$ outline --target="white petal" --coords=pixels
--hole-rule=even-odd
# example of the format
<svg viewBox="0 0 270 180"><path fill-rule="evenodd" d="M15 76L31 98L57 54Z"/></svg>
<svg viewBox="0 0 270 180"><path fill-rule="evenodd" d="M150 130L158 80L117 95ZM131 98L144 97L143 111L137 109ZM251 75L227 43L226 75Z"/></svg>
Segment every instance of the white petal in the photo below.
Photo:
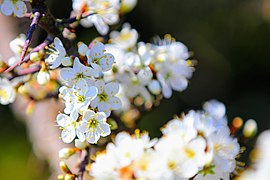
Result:
<svg viewBox="0 0 270 180"><path fill-rule="evenodd" d="M89 52L89 56L93 58L101 58L104 54L105 47L103 43L96 41L95 42L94 40L93 45Z"/></svg>
<svg viewBox="0 0 270 180"><path fill-rule="evenodd" d="M61 113L62 114L58 114L56 120L57 124L62 127L65 127L67 123L71 122L70 121L70 117L66 115Z"/></svg>
<svg viewBox="0 0 270 180"><path fill-rule="evenodd" d="M86 76L90 76L99 77L99 72L96 70L90 67L85 67L87 66L83 67L83 74Z"/></svg>
<svg viewBox="0 0 270 180"><path fill-rule="evenodd" d="M188 83L187 79L182 76L177 76L179 77L172 77L169 79L170 83L170 84L172 88L173 89L177 91L182 91L186 89L188 84Z"/></svg>
<svg viewBox="0 0 270 180"><path fill-rule="evenodd" d="M77 120L79 116L78 111L75 111L71 112L70 116L73 121L76 121Z"/></svg>
<svg viewBox="0 0 270 180"><path fill-rule="evenodd" d="M111 97L108 102L109 102L109 103L111 107L111 109L116 110L121 108L122 106L121 100L117 97Z"/></svg>
<svg viewBox="0 0 270 180"><path fill-rule="evenodd" d="M100 128L101 126L102 131L100 135L103 137L107 136L111 134L111 132L109 124L105 123L100 123Z"/></svg>
<svg viewBox="0 0 270 180"><path fill-rule="evenodd" d="M81 118L85 121L88 121L93 118L95 117L95 112L91 110L85 110L83 113L83 117Z"/></svg>
<svg viewBox="0 0 270 180"><path fill-rule="evenodd" d="M163 96L166 98L170 98L172 95L172 90L170 86L166 83L164 77L160 74L158 72L157 77L158 79L160 83L161 83Z"/></svg>
<svg viewBox="0 0 270 180"><path fill-rule="evenodd" d="M23 17L24 15L27 11L26 4L25 3L21 1L17 1L14 7L14 14L18 17Z"/></svg>
<svg viewBox="0 0 270 180"><path fill-rule="evenodd" d="M66 55L66 51L64 47L62 42L61 41L57 36L54 40L54 44L55 48L59 51L59 55L60 57L64 57Z"/></svg>
<svg viewBox="0 0 270 180"><path fill-rule="evenodd" d="M104 88L105 93L111 96L117 94L119 91L119 84L114 82L109 82L111 83L106 84Z"/></svg>
<svg viewBox="0 0 270 180"><path fill-rule="evenodd" d="M73 68L74 69L76 73L82 73L83 71L84 65L80 62L79 58L76 57L74 61Z"/></svg>
<svg viewBox="0 0 270 180"><path fill-rule="evenodd" d="M81 56L85 56L88 50L88 46L85 44L83 43L79 45L78 51Z"/></svg>
<svg viewBox="0 0 270 180"><path fill-rule="evenodd" d="M1 13L5 15L6 16L10 16L12 14L13 10L13 5L11 1L6 1L8 0L4 1L2 5L1 6Z"/></svg>
<svg viewBox="0 0 270 180"><path fill-rule="evenodd" d="M75 74L72 68L64 68L60 70L59 74L61 78L65 81L69 81L69 82L73 80L75 78Z"/></svg>
<svg viewBox="0 0 270 180"><path fill-rule="evenodd" d="M99 102L99 98L97 97L95 97L91 102L91 107L96 108L97 107Z"/></svg>
<svg viewBox="0 0 270 180"><path fill-rule="evenodd" d="M112 66L114 62L114 56L111 54L110 53L106 53L104 59L103 57L100 61L100 66L102 67L103 71L108 71L113 68L112 67Z"/></svg>
<svg viewBox="0 0 270 180"><path fill-rule="evenodd" d="M73 127L68 127L64 129L61 133L61 137L63 141L63 142L67 143L71 143L74 139L76 135L75 128Z"/></svg>
<svg viewBox="0 0 270 180"><path fill-rule="evenodd" d="M72 61L70 57L65 57L61 59L61 64L62 62L63 66L72 66Z"/></svg>
<svg viewBox="0 0 270 180"><path fill-rule="evenodd" d="M88 91L89 90L87 82L83 79L79 79L75 87L75 88L79 95L85 95Z"/></svg>
<svg viewBox="0 0 270 180"><path fill-rule="evenodd" d="M98 92L100 95L104 90L105 82L102 80L97 80L95 84L96 88L97 86Z"/></svg>
<svg viewBox="0 0 270 180"><path fill-rule="evenodd" d="M86 98L90 98L90 100L92 100L96 97L98 93L98 89L94 86L91 86L87 92L86 92L85 96Z"/></svg>
<svg viewBox="0 0 270 180"><path fill-rule="evenodd" d="M100 134L96 131L92 132L91 130L88 134L87 132L87 140L88 142L93 144L94 143L95 143L99 140L100 136Z"/></svg>
<svg viewBox="0 0 270 180"><path fill-rule="evenodd" d="M97 121L101 122L105 122L106 120L106 114L103 112L97 112L97 116L96 117Z"/></svg>

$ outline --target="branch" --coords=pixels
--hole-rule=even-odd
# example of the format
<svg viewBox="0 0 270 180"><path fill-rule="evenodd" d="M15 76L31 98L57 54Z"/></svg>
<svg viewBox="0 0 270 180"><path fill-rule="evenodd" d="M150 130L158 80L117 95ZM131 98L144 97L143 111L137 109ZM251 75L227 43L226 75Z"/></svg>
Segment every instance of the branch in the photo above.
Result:
<svg viewBox="0 0 270 180"><path fill-rule="evenodd" d="M36 28L41 17L41 13L39 12L35 12L34 15L34 17L31 24L27 34L26 40L24 46L22 50L22 52L19 62L8 68L5 72L9 72L19 65L21 64L25 57L27 51L30 45L32 38L32 36Z"/></svg>

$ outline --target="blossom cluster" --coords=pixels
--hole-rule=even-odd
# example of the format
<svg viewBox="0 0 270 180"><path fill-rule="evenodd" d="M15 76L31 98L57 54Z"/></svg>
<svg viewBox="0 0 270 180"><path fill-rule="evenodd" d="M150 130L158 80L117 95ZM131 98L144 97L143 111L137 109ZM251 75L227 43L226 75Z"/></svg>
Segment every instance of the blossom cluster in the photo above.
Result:
<svg viewBox="0 0 270 180"><path fill-rule="evenodd" d="M73 10L72 15L88 14L92 14L86 18L83 19L79 22L85 27L90 27L94 25L99 33L102 35L106 35L109 31L109 25L113 25L119 22L119 13L123 13L131 11L135 6L137 4L137 0L100 0L99 1L93 0L73 0Z"/></svg>
<svg viewBox="0 0 270 180"><path fill-rule="evenodd" d="M182 43L174 40L170 35L166 35L164 39L158 39L158 43L154 44L141 42L138 42L138 34L136 30L131 28L129 24L124 24L122 29L120 32L116 31L111 32L110 35L111 39L109 40L110 44L106 44L106 49L116 57L116 64L113 69L105 74L105 79L115 79L121 83L121 92L119 96L125 105L125 109L129 107L129 99L138 97L142 98L144 102L153 102L156 96L160 95L162 93L165 98L170 98L172 95L172 90L178 91L182 91L186 89L188 84L188 81L192 76L194 69L192 60L188 60L190 54L187 47Z"/></svg>
<svg viewBox="0 0 270 180"><path fill-rule="evenodd" d="M91 43L90 48L83 43L79 44L78 50L79 54L77 57L70 57L66 55L65 49L60 39L55 38L53 47L50 55L46 60L52 69L62 66L59 73L60 79L63 85L59 90L60 92L60 97L64 100L65 106L64 113L60 113L57 117L57 123L62 130L61 137L64 143L71 143L77 136L82 143L86 140L90 143L95 143L99 140L100 136L104 137L109 135L111 131L109 125L106 121L107 117L110 116L112 110L120 109L121 105L121 102L119 98L115 96L119 90L119 84L116 82L108 82L103 79L103 73L111 69L114 62L114 57L111 53L106 53L105 46L100 42L95 41Z"/></svg>
<svg viewBox="0 0 270 180"><path fill-rule="evenodd" d="M230 174L236 169L236 157L240 151L240 147L236 139L230 135L230 131L227 125L227 120L225 114L225 106L216 100L212 100L205 103L203 111L196 111L192 110L182 117L171 120L167 124L162 130L163 136L159 139L150 140L147 133L140 134L135 132L135 136L124 132L119 133L115 138L114 143L108 144L104 153L97 154L95 161L91 166L90 175L96 179L184 179L193 178L197 180L202 179L219 179L230 180Z"/></svg>

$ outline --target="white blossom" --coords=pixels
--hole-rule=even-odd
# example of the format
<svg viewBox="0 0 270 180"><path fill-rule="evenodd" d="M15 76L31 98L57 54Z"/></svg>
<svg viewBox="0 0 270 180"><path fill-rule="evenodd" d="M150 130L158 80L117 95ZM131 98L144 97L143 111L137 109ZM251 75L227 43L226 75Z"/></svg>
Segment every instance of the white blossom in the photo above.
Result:
<svg viewBox="0 0 270 180"><path fill-rule="evenodd" d="M71 66L72 64L71 58L70 57L66 57L66 52L65 48L62 43L60 39L56 37L54 40L54 47L50 48L49 49L50 53L51 53L48 58L45 59L45 61L49 63L51 69L54 69L60 66L61 64L65 66Z"/></svg>
<svg viewBox="0 0 270 180"><path fill-rule="evenodd" d="M98 143L96 142L100 139L100 135L102 137L108 136L111 132L109 125L109 124L106 123L106 114L103 112L99 112L95 113L94 111L90 110L86 110L83 112L82 121L82 125L81 127L82 131L86 133L85 138L86 136L86 140L90 143Z"/></svg>
<svg viewBox="0 0 270 180"><path fill-rule="evenodd" d="M62 141L66 143L70 143L75 139L76 135L83 141L84 141L84 136L82 131L80 131L80 124L81 123L77 122L78 116L78 114L75 110L74 112L70 114L70 116L61 113L59 114L58 115L56 119L57 123L61 128L62 129L61 136Z"/></svg>
<svg viewBox="0 0 270 180"><path fill-rule="evenodd" d="M0 104L5 105L9 104L14 102L16 96L16 92L15 92L14 88L9 80L5 78L0 78Z"/></svg>
<svg viewBox="0 0 270 180"><path fill-rule="evenodd" d="M3 3L2 1L0 8L1 6L1 11L3 15L9 16L13 14L13 13L18 17L23 17L26 12L27 12L27 8L25 3L24 2L30 1L28 0L3 0Z"/></svg>
<svg viewBox="0 0 270 180"><path fill-rule="evenodd" d="M88 65L89 64L95 69L98 71L102 71L104 72L109 71L112 67L113 62L114 64L114 57L112 54L108 53L103 53L105 52L105 48L104 44L100 43L101 42L94 41L92 46L90 50L90 51L87 52Z"/></svg>
<svg viewBox="0 0 270 180"><path fill-rule="evenodd" d="M70 85L71 86L77 83L79 81L77 80L83 79L87 82L93 78L94 77L98 77L98 72L92 68L90 67L84 66L77 57L76 57L73 64L73 68L62 68L60 71L60 76L66 84Z"/></svg>
<svg viewBox="0 0 270 180"><path fill-rule="evenodd" d="M91 106L94 108L96 108L97 106L98 111L102 112L106 112L105 113L107 117L111 114L111 110L116 110L120 108L121 108L121 102L119 98L115 96L118 93L119 89L119 84L115 82L106 83L102 80L97 80L95 84L98 90L98 93L94 100L91 102Z"/></svg>

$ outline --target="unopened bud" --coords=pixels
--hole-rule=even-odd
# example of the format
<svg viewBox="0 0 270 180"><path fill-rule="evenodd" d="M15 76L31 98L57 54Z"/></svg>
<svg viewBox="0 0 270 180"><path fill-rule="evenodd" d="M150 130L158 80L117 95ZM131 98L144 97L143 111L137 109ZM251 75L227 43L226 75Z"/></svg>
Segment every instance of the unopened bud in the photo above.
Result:
<svg viewBox="0 0 270 180"><path fill-rule="evenodd" d="M243 130L243 134L246 138L250 138L254 136L255 134L256 136L257 130L257 124L255 120L251 119L249 119L245 124Z"/></svg>
<svg viewBox="0 0 270 180"><path fill-rule="evenodd" d="M32 115L33 112L35 107L35 101L30 101L28 105L27 104L26 113L28 115Z"/></svg>
<svg viewBox="0 0 270 180"><path fill-rule="evenodd" d="M41 56L38 52L34 52L30 54L30 60L33 62L37 62L41 60Z"/></svg>
<svg viewBox="0 0 270 180"><path fill-rule="evenodd" d="M59 165L62 171L66 173L70 173L71 172L66 163L62 161L61 161Z"/></svg>
<svg viewBox="0 0 270 180"><path fill-rule="evenodd" d="M158 81L157 80L153 80L149 83L148 87L151 93L154 93L152 94L156 95L160 94L161 90L161 87Z"/></svg>
<svg viewBox="0 0 270 180"><path fill-rule="evenodd" d="M136 6L137 2L137 0L123 0L121 1L120 12L123 13L127 13L131 11Z"/></svg>
<svg viewBox="0 0 270 180"><path fill-rule="evenodd" d="M75 175L71 174L66 174L64 180L75 180Z"/></svg>
<svg viewBox="0 0 270 180"><path fill-rule="evenodd" d="M76 149L74 148L64 148L62 149L58 152L58 154L60 159L67 159L71 156L76 152Z"/></svg>
<svg viewBox="0 0 270 180"><path fill-rule="evenodd" d="M75 139L75 147L79 148L80 149L85 149L88 145L89 144L85 141L83 142L78 139Z"/></svg>
<svg viewBox="0 0 270 180"><path fill-rule="evenodd" d="M64 66L72 66L73 62L71 58L69 57L64 57L61 61Z"/></svg>
<svg viewBox="0 0 270 180"><path fill-rule="evenodd" d="M50 73L49 75L48 71L40 71L37 76L37 80L38 84L43 85L47 84L50 80Z"/></svg>
<svg viewBox="0 0 270 180"><path fill-rule="evenodd" d="M61 174L57 176L57 179L60 180L64 180L65 179L65 175Z"/></svg>
<svg viewBox="0 0 270 180"><path fill-rule="evenodd" d="M81 56L86 56L87 51L89 50L88 46L83 43L78 43L78 51Z"/></svg>
<svg viewBox="0 0 270 180"><path fill-rule="evenodd" d="M110 126L111 131L112 130L114 130L118 129L118 125L117 125L116 121L111 118L109 118L107 122Z"/></svg>

